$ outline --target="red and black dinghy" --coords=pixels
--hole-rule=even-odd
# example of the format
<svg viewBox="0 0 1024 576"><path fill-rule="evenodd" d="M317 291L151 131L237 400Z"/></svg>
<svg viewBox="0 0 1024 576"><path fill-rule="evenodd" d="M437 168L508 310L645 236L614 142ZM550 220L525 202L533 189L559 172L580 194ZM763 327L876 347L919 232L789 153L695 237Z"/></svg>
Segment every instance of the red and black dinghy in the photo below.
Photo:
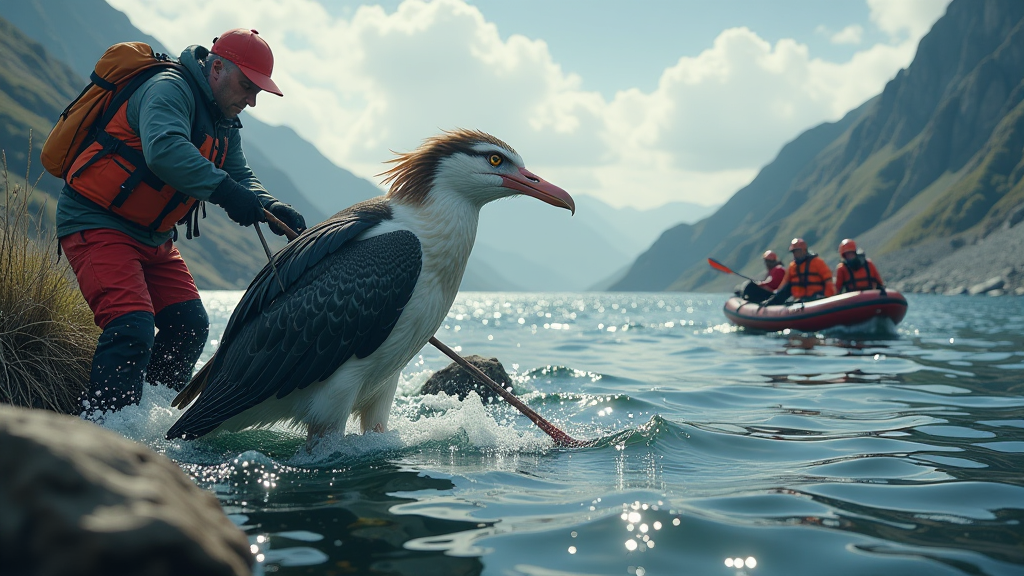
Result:
<svg viewBox="0 0 1024 576"><path fill-rule="evenodd" d="M787 329L811 332L835 327L856 325L878 317L890 318L895 325L901 322L906 313L908 304L904 296L896 290L886 289L885 291L875 290L855 291L804 303L764 306L736 297L729 298L724 307L724 313L730 321L737 325L756 330L775 331Z"/></svg>

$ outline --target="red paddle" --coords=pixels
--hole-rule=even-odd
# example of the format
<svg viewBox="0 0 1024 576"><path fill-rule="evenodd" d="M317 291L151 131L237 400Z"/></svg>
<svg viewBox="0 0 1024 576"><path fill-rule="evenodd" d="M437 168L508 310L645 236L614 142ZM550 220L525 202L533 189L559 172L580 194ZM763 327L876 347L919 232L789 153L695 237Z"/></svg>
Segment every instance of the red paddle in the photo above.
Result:
<svg viewBox="0 0 1024 576"><path fill-rule="evenodd" d="M751 281L756 284L760 281L758 281L736 272L712 258L708 258L708 261L711 267L722 272L736 275Z"/></svg>

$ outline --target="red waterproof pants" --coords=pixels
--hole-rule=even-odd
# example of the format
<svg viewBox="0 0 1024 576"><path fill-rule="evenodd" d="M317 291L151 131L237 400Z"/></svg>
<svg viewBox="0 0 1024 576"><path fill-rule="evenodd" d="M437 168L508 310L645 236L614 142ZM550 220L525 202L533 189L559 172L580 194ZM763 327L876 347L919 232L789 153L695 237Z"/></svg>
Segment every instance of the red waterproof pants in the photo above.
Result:
<svg viewBox="0 0 1024 576"><path fill-rule="evenodd" d="M169 305L201 298L185 263L171 240L158 247L147 246L121 232L111 229L93 229L74 233L60 238L60 244L77 278L82 293L94 314L96 324L103 329L112 320L128 312L144 311L156 314Z"/></svg>

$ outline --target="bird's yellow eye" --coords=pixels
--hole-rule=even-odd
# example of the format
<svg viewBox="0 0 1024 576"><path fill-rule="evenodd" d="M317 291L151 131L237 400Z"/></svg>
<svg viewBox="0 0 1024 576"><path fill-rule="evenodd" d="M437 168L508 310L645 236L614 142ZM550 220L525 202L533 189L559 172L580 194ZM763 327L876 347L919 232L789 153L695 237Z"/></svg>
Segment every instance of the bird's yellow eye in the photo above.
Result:
<svg viewBox="0 0 1024 576"><path fill-rule="evenodd" d="M498 154L493 154L489 156L489 162L493 167L497 167L501 165L504 160L502 156Z"/></svg>

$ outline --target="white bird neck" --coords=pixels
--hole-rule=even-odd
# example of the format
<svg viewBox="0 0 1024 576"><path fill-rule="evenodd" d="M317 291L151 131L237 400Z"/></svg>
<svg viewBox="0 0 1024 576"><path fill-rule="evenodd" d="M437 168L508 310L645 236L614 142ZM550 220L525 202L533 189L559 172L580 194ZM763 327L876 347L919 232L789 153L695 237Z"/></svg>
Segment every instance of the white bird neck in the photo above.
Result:
<svg viewBox="0 0 1024 576"><path fill-rule="evenodd" d="M395 215L406 222L420 238L425 263L430 262L429 268L437 273L438 279L447 289L457 292L476 238L480 208L460 194L435 187L425 201L415 204L399 204Z"/></svg>

